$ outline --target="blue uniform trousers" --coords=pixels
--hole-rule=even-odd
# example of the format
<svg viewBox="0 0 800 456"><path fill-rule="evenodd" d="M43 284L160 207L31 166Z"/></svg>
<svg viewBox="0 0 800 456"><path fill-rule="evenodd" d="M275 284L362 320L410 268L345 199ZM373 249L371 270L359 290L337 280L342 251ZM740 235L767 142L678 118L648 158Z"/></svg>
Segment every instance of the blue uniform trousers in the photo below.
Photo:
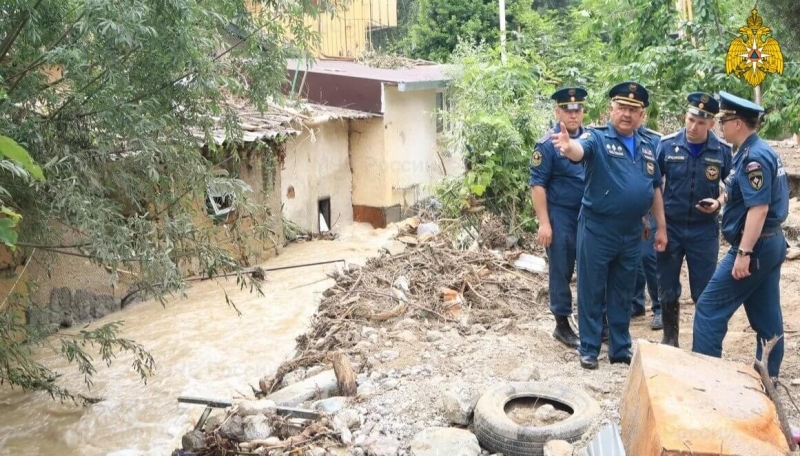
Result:
<svg viewBox="0 0 800 456"><path fill-rule="evenodd" d="M692 351L721 358L723 340L726 334L729 320L742 303L750 324L756 332L756 358L760 360L762 351L761 342L783 334L783 323L780 302L780 271L787 252L786 242L781 232L774 236L759 239L754 248L751 261L758 261L758 270L753 272L751 276L741 280L735 280L731 274L739 245L733 246L720 263L713 276L696 303ZM768 361L769 376L774 377L778 376L784 352L784 342L782 337L770 354Z"/></svg>
<svg viewBox="0 0 800 456"><path fill-rule="evenodd" d="M554 316L570 316L572 312L572 295L570 287L570 283L574 273L576 257L576 241L579 209L569 209L549 204L548 211L553 233L551 245L546 250L548 256L550 309Z"/></svg>
<svg viewBox="0 0 800 456"><path fill-rule="evenodd" d="M581 355L597 357L600 350L604 308L607 314L609 329L609 358L619 358L630 356L631 340L629 329L631 313L631 303L634 291L634 278L639 263L643 223L634 221L627 223L589 216L583 211L579 217L577 241L577 257L579 332L580 344L579 351Z"/></svg>
<svg viewBox="0 0 800 456"><path fill-rule="evenodd" d="M719 251L719 245L718 226L716 222L696 225L680 225L668 224L668 243L665 252L658 253L658 273L660 296L662 302L676 302L680 297L682 290L680 280L681 269L684 258L686 259L689 275L691 297L695 304L716 270Z"/></svg>
<svg viewBox="0 0 800 456"><path fill-rule="evenodd" d="M658 284L657 259L654 247L655 227L654 217L649 214L648 219L650 230L648 239L642 239L641 244L641 260L637 272L636 282L632 306L633 311L645 311L645 284L651 300L651 309L654 314L661 314L661 308L658 293Z"/></svg>

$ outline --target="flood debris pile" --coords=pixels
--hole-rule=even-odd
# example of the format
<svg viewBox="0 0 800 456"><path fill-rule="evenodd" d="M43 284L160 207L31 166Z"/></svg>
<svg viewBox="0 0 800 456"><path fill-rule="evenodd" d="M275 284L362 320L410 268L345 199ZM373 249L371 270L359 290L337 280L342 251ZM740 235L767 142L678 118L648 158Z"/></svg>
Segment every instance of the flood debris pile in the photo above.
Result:
<svg viewBox="0 0 800 456"><path fill-rule="evenodd" d="M298 361L305 359L311 364L324 358L327 353L338 350L354 355L364 354L361 334L363 326L375 326L404 317L455 325L466 328L475 323L494 323L505 318L515 318L543 311L546 307L546 279L517 271L513 265L522 252L518 250L497 251L484 248L464 250L454 247L455 242L443 233L433 234L428 231L416 235L417 223L408 222L393 242L402 243L403 247L389 246L382 255L368 260L364 268L353 264L332 274L337 283L325 292L317 314L312 319L311 330L297 339ZM486 230L495 242L499 237L496 230ZM287 368L302 367L296 362L286 364Z"/></svg>
<svg viewBox="0 0 800 456"><path fill-rule="evenodd" d="M182 449L174 451L173 456L221 456L233 454L255 454L259 455L282 454L284 449L300 451L311 446L316 442L323 442L333 436L333 426L328 417L315 414L303 417L287 416L286 409L278 407L272 400L241 401L229 408L224 415L213 415L205 421L201 418L196 429L184 435L182 439Z"/></svg>
<svg viewBox="0 0 800 456"><path fill-rule="evenodd" d="M449 423L468 425L472 417L449 418L448 407L428 406L424 421L421 414L404 415L389 404L375 403L379 392L399 393L415 381L428 381L444 372L434 361L437 355L422 356L429 364L393 369L387 366L401 354L389 344L414 344L422 330L425 344L464 352L469 339L480 344L485 334L507 334L513 330L516 322L531 321L548 316L546 276L530 273L531 269L519 263L528 254L516 247L519 239L507 237L501 224L486 216L472 226L450 229L445 222L439 224L410 219L402 224L396 237L363 266L348 264L329 274L336 283L325 292L308 331L297 338L296 354L269 376L262 378L255 393L259 400L316 414L320 417L285 426L286 417L262 412L263 420L231 408L219 424L193 432L205 446L196 455L215 455L236 450L245 454L300 454L385 455L408 454L412 439L418 431L427 430L415 445L424 447L452 440L457 448L469 436L470 448L466 454L481 454L473 433L464 429L434 429ZM238 433L240 422L242 430L259 428L260 435Z"/></svg>

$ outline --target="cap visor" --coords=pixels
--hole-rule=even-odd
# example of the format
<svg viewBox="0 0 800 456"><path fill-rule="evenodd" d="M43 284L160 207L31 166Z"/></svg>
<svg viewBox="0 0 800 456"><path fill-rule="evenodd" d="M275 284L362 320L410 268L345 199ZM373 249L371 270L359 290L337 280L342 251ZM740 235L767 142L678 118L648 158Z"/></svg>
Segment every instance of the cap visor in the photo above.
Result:
<svg viewBox="0 0 800 456"><path fill-rule="evenodd" d="M622 104L637 107L644 107L644 103L638 100L621 97L615 97L611 100Z"/></svg>

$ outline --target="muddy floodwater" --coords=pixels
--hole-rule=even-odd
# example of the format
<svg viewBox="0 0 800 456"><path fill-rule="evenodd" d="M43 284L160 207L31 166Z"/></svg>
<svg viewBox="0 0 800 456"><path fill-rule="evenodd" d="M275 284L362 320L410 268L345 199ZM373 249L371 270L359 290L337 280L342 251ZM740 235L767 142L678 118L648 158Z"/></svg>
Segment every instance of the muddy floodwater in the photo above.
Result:
<svg viewBox="0 0 800 456"><path fill-rule="evenodd" d="M122 336L143 344L157 360L157 371L145 386L130 368L130 358L120 358L110 368L99 363L90 394L104 398L102 402L83 408L53 401L45 394L14 391L0 386L0 455L90 456L95 455L166 455L179 446L182 434L192 428L202 412L203 406L178 404L177 396L186 395L230 400L235 395L252 397L251 385L257 387L259 378L274 371L293 351L295 338L305 331L324 290L335 282L325 274L334 270L334 264L268 272L262 296L237 289L234 278L222 283L207 281L194 283L186 298L168 300L166 308L154 300L133 304L119 312L92 323L94 327L110 321L125 320ZM288 246L281 255L261 265L268 268L339 259L361 264L391 236L392 230L370 230L360 224L343 230L339 240L307 242ZM40 359L48 366L64 373L63 384L74 391L86 392L83 377L56 356L42 351ZM239 315L224 302L223 285L243 315Z"/></svg>

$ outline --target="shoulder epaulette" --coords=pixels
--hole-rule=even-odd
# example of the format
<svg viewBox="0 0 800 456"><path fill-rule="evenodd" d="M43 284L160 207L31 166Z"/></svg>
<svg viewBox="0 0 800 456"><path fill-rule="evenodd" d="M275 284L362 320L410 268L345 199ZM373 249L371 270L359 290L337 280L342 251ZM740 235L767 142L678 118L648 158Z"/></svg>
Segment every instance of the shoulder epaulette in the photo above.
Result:
<svg viewBox="0 0 800 456"><path fill-rule="evenodd" d="M649 133L663 139L663 135L661 133L651 129L647 128L644 129Z"/></svg>
<svg viewBox="0 0 800 456"><path fill-rule="evenodd" d="M679 131L665 135L661 136L662 141L668 139L670 139L676 137L679 133Z"/></svg>
<svg viewBox="0 0 800 456"><path fill-rule="evenodd" d="M536 142L536 144L542 144L546 142L551 138L554 133L555 132L551 129L544 133Z"/></svg>

